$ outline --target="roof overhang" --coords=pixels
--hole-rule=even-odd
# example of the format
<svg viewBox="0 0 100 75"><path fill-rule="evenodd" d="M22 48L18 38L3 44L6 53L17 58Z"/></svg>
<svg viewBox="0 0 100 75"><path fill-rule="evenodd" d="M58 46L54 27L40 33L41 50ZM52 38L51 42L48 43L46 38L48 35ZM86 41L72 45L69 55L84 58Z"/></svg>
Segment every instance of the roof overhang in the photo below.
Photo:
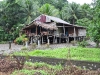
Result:
<svg viewBox="0 0 100 75"><path fill-rule="evenodd" d="M36 26L43 27L41 28L52 30L57 30L58 29L55 22L49 23L44 23L39 21L35 21L33 22L29 25L24 28L23 29L23 30L32 28Z"/></svg>

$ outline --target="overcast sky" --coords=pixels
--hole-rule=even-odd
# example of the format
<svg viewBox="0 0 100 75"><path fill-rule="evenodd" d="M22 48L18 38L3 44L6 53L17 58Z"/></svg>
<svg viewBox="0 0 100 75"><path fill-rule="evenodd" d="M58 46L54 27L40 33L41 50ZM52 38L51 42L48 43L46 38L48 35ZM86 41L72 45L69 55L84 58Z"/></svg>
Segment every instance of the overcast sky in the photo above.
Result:
<svg viewBox="0 0 100 75"><path fill-rule="evenodd" d="M81 4L88 3L89 4L93 1L91 0L66 0L71 3L72 2L73 2L83 5Z"/></svg>
<svg viewBox="0 0 100 75"><path fill-rule="evenodd" d="M91 0L66 0L71 3L71 2L75 2L82 5L82 4L87 3L89 4L93 1ZM3 0L0 0L1 1Z"/></svg>

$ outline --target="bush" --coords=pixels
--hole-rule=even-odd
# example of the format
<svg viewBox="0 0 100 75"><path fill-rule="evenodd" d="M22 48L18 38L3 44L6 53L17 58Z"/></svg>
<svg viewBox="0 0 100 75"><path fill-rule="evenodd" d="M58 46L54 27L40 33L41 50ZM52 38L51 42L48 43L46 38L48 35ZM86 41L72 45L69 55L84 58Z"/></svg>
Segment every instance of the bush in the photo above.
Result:
<svg viewBox="0 0 100 75"><path fill-rule="evenodd" d="M20 45L24 44L22 43L29 39L25 38L26 35L23 35L21 36L17 38L16 38L14 42Z"/></svg>
<svg viewBox="0 0 100 75"><path fill-rule="evenodd" d="M78 45L82 47L85 47L89 44L85 41L81 41L83 42L79 42Z"/></svg>

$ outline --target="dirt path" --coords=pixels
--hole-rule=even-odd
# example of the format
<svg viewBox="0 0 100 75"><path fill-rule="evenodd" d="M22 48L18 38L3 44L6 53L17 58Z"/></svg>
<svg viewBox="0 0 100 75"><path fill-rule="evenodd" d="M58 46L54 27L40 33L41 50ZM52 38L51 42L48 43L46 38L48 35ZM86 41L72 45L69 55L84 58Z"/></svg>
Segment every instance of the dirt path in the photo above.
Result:
<svg viewBox="0 0 100 75"><path fill-rule="evenodd" d="M11 49L9 49L9 44L0 44L0 54L4 53L8 53L7 54L14 51L18 51L24 46L22 45L15 45L13 42L11 45Z"/></svg>
<svg viewBox="0 0 100 75"><path fill-rule="evenodd" d="M19 51L20 51L23 46L24 45L15 45L13 42L11 45L11 49L9 49L9 44L0 44L0 54L5 54L3 53L8 54L12 52ZM50 44L49 48L50 46L50 49L58 48L69 47L73 45L64 43L62 44ZM48 49L45 43L44 45L40 45L39 48L37 45L37 48L43 50ZM29 47L29 46L28 45L28 47Z"/></svg>

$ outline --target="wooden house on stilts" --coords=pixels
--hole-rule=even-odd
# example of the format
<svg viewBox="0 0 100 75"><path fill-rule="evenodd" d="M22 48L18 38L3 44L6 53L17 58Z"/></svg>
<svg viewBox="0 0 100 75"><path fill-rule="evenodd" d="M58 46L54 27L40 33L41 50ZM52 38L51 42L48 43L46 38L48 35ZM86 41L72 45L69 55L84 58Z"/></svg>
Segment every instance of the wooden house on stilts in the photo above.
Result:
<svg viewBox="0 0 100 75"><path fill-rule="evenodd" d="M43 15L41 15L31 22L30 24L23 28L24 31L28 37L30 41L30 43L34 42L38 42L38 40L41 44L46 43L64 43L68 42L69 43L70 41L81 40L86 36L86 29L84 27L71 24L59 18L55 17L42 14Z"/></svg>

